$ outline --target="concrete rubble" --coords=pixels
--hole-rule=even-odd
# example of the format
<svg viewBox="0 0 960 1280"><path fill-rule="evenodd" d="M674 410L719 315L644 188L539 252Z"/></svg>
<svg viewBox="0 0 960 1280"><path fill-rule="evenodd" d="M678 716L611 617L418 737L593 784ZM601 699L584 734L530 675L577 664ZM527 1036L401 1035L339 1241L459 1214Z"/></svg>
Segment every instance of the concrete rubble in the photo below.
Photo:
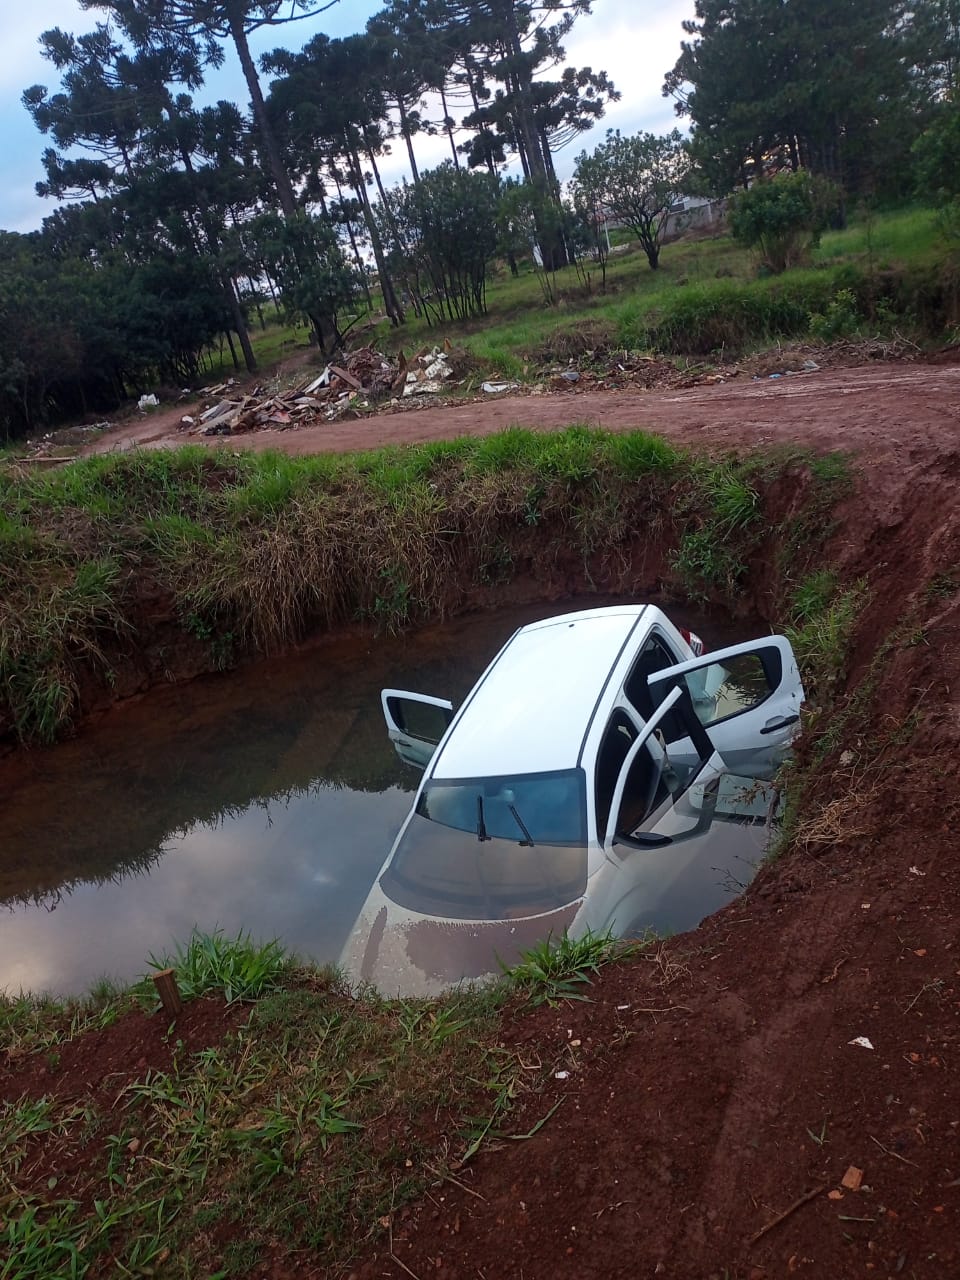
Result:
<svg viewBox="0 0 960 1280"><path fill-rule="evenodd" d="M375 412L386 400L393 404L423 396L434 396L446 388L457 384L449 344L420 352L408 362L403 353L393 359L367 346L341 356L340 363L329 363L321 373L285 390L257 386L247 394L234 393L232 381L206 389L204 410L198 414L182 416L179 429L187 434L230 435L265 429L289 429L318 422L363 417Z"/></svg>

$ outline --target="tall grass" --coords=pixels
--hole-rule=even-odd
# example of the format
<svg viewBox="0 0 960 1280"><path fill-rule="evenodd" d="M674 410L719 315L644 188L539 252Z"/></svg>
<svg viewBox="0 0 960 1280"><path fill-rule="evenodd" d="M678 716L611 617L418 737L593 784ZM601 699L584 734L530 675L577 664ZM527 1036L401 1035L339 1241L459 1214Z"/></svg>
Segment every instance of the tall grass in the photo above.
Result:
<svg viewBox="0 0 960 1280"><path fill-rule="evenodd" d="M209 934L195 929L186 945L176 944L174 953L150 958L149 965L156 971L174 968L179 990L187 999L214 992L221 992L227 1002L254 1000L278 988L282 979L289 974L294 962L277 940L261 943L255 942L249 934L241 932L235 937L226 937L220 929Z"/></svg>
<svg viewBox="0 0 960 1280"><path fill-rule="evenodd" d="M153 615L172 619L196 654L192 665L220 670L242 654L274 652L318 630L362 621L390 631L456 609L477 590L524 575L540 576L579 557L584 575L612 590L633 588L633 550L674 549L679 584L687 591L729 589L769 529L762 517L762 492L792 460L779 456L762 474L756 463L705 463L643 431L616 435L581 427L551 434L512 429L496 435L336 457L305 458L192 449L81 460L52 475L0 477L0 717L23 739L50 740L70 724L83 682L108 683L123 651L153 644Z"/></svg>

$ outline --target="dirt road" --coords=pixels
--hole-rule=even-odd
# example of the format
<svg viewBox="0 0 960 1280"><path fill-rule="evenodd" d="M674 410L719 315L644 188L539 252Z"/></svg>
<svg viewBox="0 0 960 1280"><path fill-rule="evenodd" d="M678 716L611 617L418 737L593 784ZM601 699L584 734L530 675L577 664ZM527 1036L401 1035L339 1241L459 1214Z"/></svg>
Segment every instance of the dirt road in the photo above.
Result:
<svg viewBox="0 0 960 1280"><path fill-rule="evenodd" d="M819 448L848 448L898 454L914 446L955 447L960 441L960 362L949 365L895 363L836 369L771 379L736 381L679 391L577 392L514 396L384 414L363 420L339 422L283 431L260 431L230 438L230 446L298 454L348 450L491 433L514 424L545 431L583 422L613 430L648 428L685 442L716 446L802 442ZM213 446L225 444L223 438L186 437L177 430L181 416L191 411L187 403L115 429L90 446L90 453L144 447L169 447L194 439Z"/></svg>

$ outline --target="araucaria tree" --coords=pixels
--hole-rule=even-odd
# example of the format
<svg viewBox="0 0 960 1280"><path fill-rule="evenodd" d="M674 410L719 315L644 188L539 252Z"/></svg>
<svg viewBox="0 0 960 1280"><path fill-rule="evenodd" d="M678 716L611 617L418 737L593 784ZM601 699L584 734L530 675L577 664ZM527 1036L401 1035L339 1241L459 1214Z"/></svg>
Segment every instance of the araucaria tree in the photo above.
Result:
<svg viewBox="0 0 960 1280"><path fill-rule="evenodd" d="M660 252L670 208L681 197L690 162L678 129L663 137L646 132L628 138L613 130L607 132L607 138L590 156L585 152L578 156L574 176L574 186L591 193L591 200L598 211L601 207L608 217L633 229L647 257L651 269L658 269Z"/></svg>

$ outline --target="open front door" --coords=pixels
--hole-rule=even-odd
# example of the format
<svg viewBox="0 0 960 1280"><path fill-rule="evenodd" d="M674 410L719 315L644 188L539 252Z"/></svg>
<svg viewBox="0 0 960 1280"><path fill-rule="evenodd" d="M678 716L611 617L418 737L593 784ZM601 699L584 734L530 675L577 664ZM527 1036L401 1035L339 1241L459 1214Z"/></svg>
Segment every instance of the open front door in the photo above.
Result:
<svg viewBox="0 0 960 1280"><path fill-rule="evenodd" d="M384 689L380 695L389 737L402 761L422 770L428 765L453 716L453 707L451 701L420 694L393 689Z"/></svg>
<svg viewBox="0 0 960 1280"><path fill-rule="evenodd" d="M696 719L730 772L747 778L771 779L783 762L798 725L804 694L791 644L784 636L772 636L708 654L651 674L648 680L655 702L661 701L674 686L686 691ZM689 762L700 755L693 739L698 734L667 744L670 761Z"/></svg>

